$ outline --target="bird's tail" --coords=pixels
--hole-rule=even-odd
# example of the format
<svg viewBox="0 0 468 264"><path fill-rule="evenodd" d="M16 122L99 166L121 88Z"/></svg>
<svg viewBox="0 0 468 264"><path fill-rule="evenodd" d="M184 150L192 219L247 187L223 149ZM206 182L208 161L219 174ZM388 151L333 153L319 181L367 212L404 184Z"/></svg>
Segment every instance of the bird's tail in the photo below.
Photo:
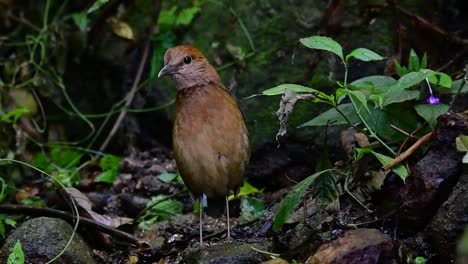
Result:
<svg viewBox="0 0 468 264"><path fill-rule="evenodd" d="M207 198L207 207L205 210L207 215L218 218L222 216L225 212L226 202L224 198L214 198L216 199L211 198Z"/></svg>

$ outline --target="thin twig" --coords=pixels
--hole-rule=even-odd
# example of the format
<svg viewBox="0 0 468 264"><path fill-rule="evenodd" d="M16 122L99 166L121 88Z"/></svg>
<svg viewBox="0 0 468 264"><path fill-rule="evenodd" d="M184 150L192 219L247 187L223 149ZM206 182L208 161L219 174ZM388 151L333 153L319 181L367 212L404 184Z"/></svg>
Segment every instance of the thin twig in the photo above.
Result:
<svg viewBox="0 0 468 264"><path fill-rule="evenodd" d="M382 167L383 171L389 170L407 158L411 155L421 146L425 143L429 141L432 135L432 132L429 132L429 133L420 138L418 141L413 144L410 148L400 155L398 156L393 160L389 163Z"/></svg>
<svg viewBox="0 0 468 264"><path fill-rule="evenodd" d="M407 137L404 141L400 146L398 149L396 157L397 156L399 156L403 149L406 145L408 142L410 138L411 137ZM426 125L423 125L419 127L412 132L411 133L410 135L413 135L417 133L426 127ZM419 140L419 138L416 139Z"/></svg>
<svg viewBox="0 0 468 264"><path fill-rule="evenodd" d="M0 205L0 214L22 214L34 216L46 216L59 218L71 222L77 219L75 216L67 212L55 209L42 207L19 205L5 204L7 205ZM112 227L108 226L85 217L81 216L79 219L79 223L84 226L92 227L101 232L118 237L135 245L142 247L148 246L147 242L139 239L136 237L130 234Z"/></svg>
<svg viewBox="0 0 468 264"><path fill-rule="evenodd" d="M390 124L390 128L391 128L410 138L417 140L419 139L419 138L405 131L400 128L399 128L392 124Z"/></svg>
<svg viewBox="0 0 468 264"><path fill-rule="evenodd" d="M104 151L115 134L119 128L128 111L127 109L131 104L135 95L135 92L141 79L142 73L148 57L150 44L149 39L145 45L143 56L140 63L137 74L135 78L130 91L127 95L127 99L122 111L119 115L111 130L105 140L100 147L98 151Z"/></svg>
<svg viewBox="0 0 468 264"><path fill-rule="evenodd" d="M23 17L24 16L18 17L16 16L10 12L7 12L7 17L15 21L23 24L38 32L42 31L40 30L42 29L33 24L28 20Z"/></svg>
<svg viewBox="0 0 468 264"><path fill-rule="evenodd" d="M111 140L119 128L128 111L127 109L131 104L135 95L142 76L143 71L145 67L148 57L151 44L151 40L150 37L153 31L154 25L158 18L160 9L160 1L156 0L153 5L154 11L154 17L152 18L152 22L150 27L149 32L144 49L143 55L136 75L130 91L127 95L126 102L115 123L104 142L102 144L99 149L99 151L103 151L108 145Z"/></svg>

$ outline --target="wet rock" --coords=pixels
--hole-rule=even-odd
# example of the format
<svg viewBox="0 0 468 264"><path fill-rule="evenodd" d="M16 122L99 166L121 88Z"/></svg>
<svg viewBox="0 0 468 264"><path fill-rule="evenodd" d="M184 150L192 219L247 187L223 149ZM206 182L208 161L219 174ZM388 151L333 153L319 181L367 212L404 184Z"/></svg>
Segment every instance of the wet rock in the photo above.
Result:
<svg viewBox="0 0 468 264"><path fill-rule="evenodd" d="M468 134L468 121L467 117L461 114L453 113L448 113L439 117L437 126L432 137L432 142L431 147L426 156L415 165L410 176L400 190L399 196L402 203L399 216L400 220L401 228L412 230L423 227L441 204L445 201L449 194L451 189L455 184L460 176L462 165L461 159L463 154L456 151L455 138L459 135L464 134Z"/></svg>
<svg viewBox="0 0 468 264"><path fill-rule="evenodd" d="M202 249L198 248L190 248L186 250L183 255L183 263L198 264L228 264L259 263L268 259L269 257L265 254L263 254L253 249L254 248L263 251L271 251L271 242L257 242L259 243L243 244L233 243L221 244L207 247Z"/></svg>
<svg viewBox="0 0 468 264"><path fill-rule="evenodd" d="M29 220L25 222L8 236L3 246L0 250L0 259L7 259L9 254L17 240L20 240L25 257L26 263L34 264L47 262L59 254L59 253L65 246L73 231L72 226L63 220L54 218L41 217ZM91 250L78 234L76 234L71 244L62 256L53 263L59 264L91 264L95 263Z"/></svg>
<svg viewBox="0 0 468 264"><path fill-rule="evenodd" d="M465 226L468 222L468 171L462 175L462 176L454 188L449 198L442 205L433 219L432 219L425 232L432 247L439 255L453 258L455 255L456 243L460 238L463 233Z"/></svg>
<svg viewBox="0 0 468 264"><path fill-rule="evenodd" d="M344 236L327 244L322 245L315 254L306 261L307 264L339 264L355 263L366 264L378 264L395 263L395 249L391 238L387 235L383 234L377 230L373 229L359 229L346 232Z"/></svg>

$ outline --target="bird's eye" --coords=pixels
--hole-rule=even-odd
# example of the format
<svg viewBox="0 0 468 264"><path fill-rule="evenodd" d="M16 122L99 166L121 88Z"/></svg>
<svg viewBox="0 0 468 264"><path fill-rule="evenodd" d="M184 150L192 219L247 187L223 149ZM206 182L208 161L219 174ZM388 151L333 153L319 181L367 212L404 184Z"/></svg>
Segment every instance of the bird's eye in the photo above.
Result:
<svg viewBox="0 0 468 264"><path fill-rule="evenodd" d="M183 62L186 64L190 64L192 59L191 56L186 56L185 58L184 56Z"/></svg>

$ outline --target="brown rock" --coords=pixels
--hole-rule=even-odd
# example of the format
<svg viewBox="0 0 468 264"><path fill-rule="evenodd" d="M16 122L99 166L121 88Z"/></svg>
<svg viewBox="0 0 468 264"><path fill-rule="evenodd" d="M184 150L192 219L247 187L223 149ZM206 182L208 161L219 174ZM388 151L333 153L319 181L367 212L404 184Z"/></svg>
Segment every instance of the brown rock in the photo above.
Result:
<svg viewBox="0 0 468 264"><path fill-rule="evenodd" d="M380 264L395 263L395 251L392 239L387 235L382 233L375 229L364 229L360 229L347 231L343 237L321 246L316 253L307 260L305 264L349 264L353 263L360 264Z"/></svg>

